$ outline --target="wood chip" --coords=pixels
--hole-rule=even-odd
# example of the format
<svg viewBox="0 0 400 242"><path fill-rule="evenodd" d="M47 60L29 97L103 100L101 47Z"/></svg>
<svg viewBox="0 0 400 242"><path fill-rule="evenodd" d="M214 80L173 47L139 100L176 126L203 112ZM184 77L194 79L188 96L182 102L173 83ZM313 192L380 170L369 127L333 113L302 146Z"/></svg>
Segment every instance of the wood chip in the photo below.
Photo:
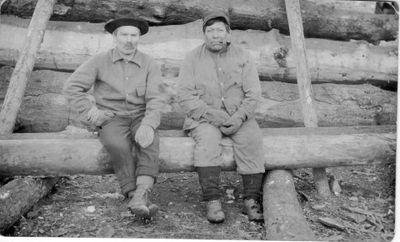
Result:
<svg viewBox="0 0 400 242"><path fill-rule="evenodd" d="M335 219L326 217L320 217L319 219L318 217L318 222L319 222L324 225L328 227L336 228L336 229L340 230L345 231L345 228L346 229L344 225Z"/></svg>

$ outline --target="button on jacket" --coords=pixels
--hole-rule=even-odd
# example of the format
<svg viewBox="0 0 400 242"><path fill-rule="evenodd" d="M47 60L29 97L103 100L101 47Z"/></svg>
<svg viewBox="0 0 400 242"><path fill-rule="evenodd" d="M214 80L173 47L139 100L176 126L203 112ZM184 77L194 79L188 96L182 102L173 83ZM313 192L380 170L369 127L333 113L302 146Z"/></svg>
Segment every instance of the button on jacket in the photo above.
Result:
<svg viewBox="0 0 400 242"><path fill-rule="evenodd" d="M246 121L254 116L256 107L261 97L261 90L257 71L256 67L249 54L244 50L231 44L222 53L214 53L209 51L204 44L188 53L181 67L179 79L179 87L178 94L180 98L180 104L187 115L184 125L184 129L192 129L198 126L203 120L202 115L204 115L208 108L221 109L225 110L231 116L236 113Z"/></svg>
<svg viewBox="0 0 400 242"><path fill-rule="evenodd" d="M78 68L70 77L64 87L64 93L70 103L81 115L85 115L93 105L88 98L87 92L93 85L93 93L97 107L101 110L108 110L119 116L128 116L134 119L143 117L142 124L146 124L156 129L160 123L160 111L163 106L164 100L163 96L160 92L161 86L161 77L160 68L151 57L137 50L134 56L129 61L125 61L115 48L108 51L96 55L92 57Z"/></svg>

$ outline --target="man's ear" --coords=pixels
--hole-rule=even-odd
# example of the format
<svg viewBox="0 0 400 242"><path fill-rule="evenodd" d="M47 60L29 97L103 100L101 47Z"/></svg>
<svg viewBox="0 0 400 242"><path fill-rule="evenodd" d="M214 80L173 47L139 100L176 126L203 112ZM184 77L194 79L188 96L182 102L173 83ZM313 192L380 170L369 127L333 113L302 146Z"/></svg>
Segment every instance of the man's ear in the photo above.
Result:
<svg viewBox="0 0 400 242"><path fill-rule="evenodd" d="M229 31L227 35L227 43L230 44L231 42L231 34L232 36L231 32L233 31Z"/></svg>

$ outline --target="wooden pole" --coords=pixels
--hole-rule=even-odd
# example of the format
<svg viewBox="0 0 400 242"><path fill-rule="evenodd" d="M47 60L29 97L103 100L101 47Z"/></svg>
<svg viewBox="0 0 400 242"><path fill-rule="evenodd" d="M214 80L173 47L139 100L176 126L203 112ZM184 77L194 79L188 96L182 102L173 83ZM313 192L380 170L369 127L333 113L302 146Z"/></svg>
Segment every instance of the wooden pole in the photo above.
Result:
<svg viewBox="0 0 400 242"><path fill-rule="evenodd" d="M27 35L24 46L15 68L11 77L7 93L0 114L0 134L9 134L13 132L13 130L18 112L22 102L28 79L33 69L37 53L40 47L46 28L49 19L53 11L53 8L56 0L39 0L37 4L29 26Z"/></svg>
<svg viewBox="0 0 400 242"><path fill-rule="evenodd" d="M22 51L12 75L5 99L0 112L0 135L8 135L12 133L14 128L15 123L24 95L26 86L34 65L37 53L41 45L47 24L52 14L54 5L56 0L39 0L37 4L28 28L28 31ZM33 181L29 178L18 178L1 187L2 198L0 202L6 202L8 197L7 194L15 195L16 194L23 194L23 199L17 196L14 203L7 202L8 204L0 207L0 213L2 221L0 224L0 232L2 233L20 218L22 214L28 211L35 203L49 192L58 179L57 178L41 179L36 179ZM20 184L14 187L13 184ZM2 0L1 4L5 3Z"/></svg>
<svg viewBox="0 0 400 242"><path fill-rule="evenodd" d="M303 112L303 116L305 127L318 127L318 120L316 112L313 106L313 97L310 74L308 67L306 51L300 7L299 0L285 0L286 9L289 25L292 48L296 57L296 63L297 79L301 104ZM328 198L331 195L329 187L328 180L325 168L315 168L313 171L315 186L320 196L324 198Z"/></svg>

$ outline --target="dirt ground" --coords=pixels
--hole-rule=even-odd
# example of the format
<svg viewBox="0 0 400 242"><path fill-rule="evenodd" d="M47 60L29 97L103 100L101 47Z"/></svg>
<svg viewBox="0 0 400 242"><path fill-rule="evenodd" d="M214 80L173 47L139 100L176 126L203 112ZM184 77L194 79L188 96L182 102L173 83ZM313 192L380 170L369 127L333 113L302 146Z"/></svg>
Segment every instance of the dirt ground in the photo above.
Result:
<svg viewBox="0 0 400 242"><path fill-rule="evenodd" d="M204 202L200 202L201 194L197 173L160 174L151 199L161 208L154 220L145 222L130 214L126 208L127 201L120 195L117 181L114 175L94 176L74 176L62 178L50 195L43 199L15 225L9 230L6 236L43 237L56 237L149 238L252 240L261 240L265 238L265 230L262 223L249 222L246 216L241 213L242 195L241 178L234 172L223 172L221 188L224 194L223 204L227 220L221 224L210 224L205 218ZM299 169L294 172L296 189L305 215L318 240L343 241L390 241L394 235L394 183L395 169L394 165L373 165L375 166L328 168L329 174L334 176L341 189L339 194L325 201L318 198L313 186L311 169ZM330 220L331 225L322 225L325 220Z"/></svg>

